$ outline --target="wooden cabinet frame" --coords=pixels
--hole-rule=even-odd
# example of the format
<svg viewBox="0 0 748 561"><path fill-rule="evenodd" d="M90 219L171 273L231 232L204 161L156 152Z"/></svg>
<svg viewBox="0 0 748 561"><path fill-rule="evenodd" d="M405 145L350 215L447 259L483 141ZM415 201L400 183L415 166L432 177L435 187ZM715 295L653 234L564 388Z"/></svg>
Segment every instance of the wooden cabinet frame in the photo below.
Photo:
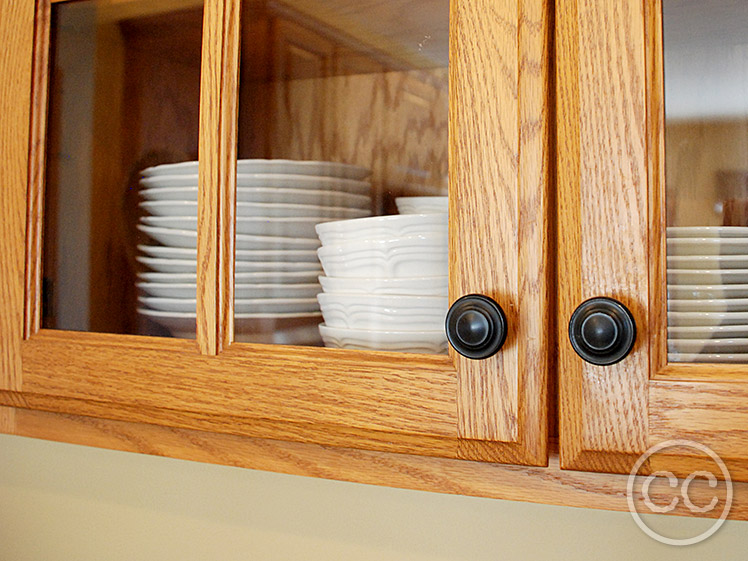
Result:
<svg viewBox="0 0 748 561"><path fill-rule="evenodd" d="M495 298L507 312L511 331L502 353L484 361L471 361L459 356L426 356L233 343L233 278L239 0L206 0L204 16L200 111L198 241L197 341L39 329L42 203L50 15L50 0L1 0L0 39L9 46L0 59L2 77L0 131L3 152L0 244L4 251L0 270L3 304L0 314L0 403L5 430L16 431L15 408L221 434L371 450L495 462L547 465L549 347L551 342L547 221L549 208L549 118L550 5L542 0L453 0L451 9L450 68L450 300L472 292Z"/></svg>
<svg viewBox="0 0 748 561"><path fill-rule="evenodd" d="M688 439L709 446L725 461L734 480L748 481L748 369L743 365L724 365L667 363L667 306L665 241L664 123L661 0L557 0L559 191L559 253L560 302L559 319L560 363L559 367L561 464L564 468L627 473L646 448L670 439ZM610 296L623 302L635 315L638 337L632 354L617 365L600 367L584 363L572 350L566 331L571 313L582 301L594 296ZM650 469L664 468L683 476L710 464L710 459L676 451L651 460Z"/></svg>

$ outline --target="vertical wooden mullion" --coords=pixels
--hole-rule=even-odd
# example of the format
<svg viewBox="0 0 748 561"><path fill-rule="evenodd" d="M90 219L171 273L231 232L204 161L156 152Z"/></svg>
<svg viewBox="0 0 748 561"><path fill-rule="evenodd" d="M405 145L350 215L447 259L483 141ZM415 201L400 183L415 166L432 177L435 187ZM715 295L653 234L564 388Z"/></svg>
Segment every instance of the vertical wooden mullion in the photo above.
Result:
<svg viewBox="0 0 748 561"><path fill-rule="evenodd" d="M48 97L50 35L51 5L49 0L37 0L35 21L34 38L30 136L28 170L26 253L24 339L29 338L41 328L42 287L42 249L43 209L45 178L46 144Z"/></svg>
<svg viewBox="0 0 748 561"><path fill-rule="evenodd" d="M237 120L239 0L206 0L204 11L200 112L197 268L197 341L201 354L216 355L233 340L233 303L235 204L236 125Z"/></svg>
<svg viewBox="0 0 748 561"><path fill-rule="evenodd" d="M22 390L21 345L24 332L24 279L29 145L29 127L31 108L31 84L33 53L35 0L0 0L0 42L3 46L0 56L0 145L2 160L0 167L0 184L2 188L0 199L0 245L2 257L0 267L0 390Z"/></svg>

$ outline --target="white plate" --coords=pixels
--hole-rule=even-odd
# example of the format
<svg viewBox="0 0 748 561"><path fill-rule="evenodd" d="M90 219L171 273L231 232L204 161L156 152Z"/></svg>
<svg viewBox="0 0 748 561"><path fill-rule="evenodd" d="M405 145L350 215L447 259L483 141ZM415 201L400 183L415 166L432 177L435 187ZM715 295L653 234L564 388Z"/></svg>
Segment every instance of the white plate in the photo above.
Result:
<svg viewBox="0 0 748 561"><path fill-rule="evenodd" d="M285 249L316 249L320 244L319 239L270 236L261 236L236 234L236 250L262 250ZM196 249L197 237L196 231L154 227L138 224L137 228L153 239L167 246Z"/></svg>
<svg viewBox="0 0 748 561"><path fill-rule="evenodd" d="M347 278L320 276L319 280L325 293L365 294L374 296L393 295L434 296L446 296L448 292L448 276L395 278Z"/></svg>
<svg viewBox="0 0 748 561"><path fill-rule="evenodd" d="M674 269L748 269L748 255L695 255L693 256L667 256L667 268Z"/></svg>
<svg viewBox="0 0 748 561"><path fill-rule="evenodd" d="M372 212L368 209L363 209L287 203L252 203L238 202L236 206L236 214L239 219L255 217L310 217L319 216L334 219L349 219L370 216ZM188 217L196 219L198 208L197 202L185 201L142 201L139 206L152 215L160 217Z"/></svg>
<svg viewBox="0 0 748 561"><path fill-rule="evenodd" d="M370 196L331 190L320 190L265 187L242 187L237 189L237 201L252 203L285 203L306 204L351 208L370 209L372 202ZM140 193L141 197L148 201L182 201L197 202L198 194L197 186L190 187L161 187L142 189Z"/></svg>
<svg viewBox="0 0 748 561"><path fill-rule="evenodd" d="M336 219L324 217L283 218L275 217L238 217L236 221L236 230L238 234L278 237L305 238L310 239L315 237L315 225ZM195 231L197 226L197 218L185 216L170 216L164 217L146 216L141 218L141 223L146 226Z"/></svg>
<svg viewBox="0 0 748 561"><path fill-rule="evenodd" d="M687 269L667 269L667 282L672 285L697 284L717 285L722 284L748 284L748 269L711 269L707 270Z"/></svg>
<svg viewBox="0 0 748 561"><path fill-rule="evenodd" d="M319 330L324 342L327 347L350 349L435 354L447 354L447 339L444 331L425 331L417 332L357 330L331 327L323 323L319 325Z"/></svg>
<svg viewBox="0 0 748 561"><path fill-rule="evenodd" d="M733 354L711 353L700 354L686 353L668 353L668 362L701 363L748 363L748 354L735 353Z"/></svg>
<svg viewBox="0 0 748 561"><path fill-rule="evenodd" d="M196 312L167 312L145 308L138 308L138 313L142 316L148 318L172 332L174 336L185 338L194 338L196 330ZM308 313L275 313L235 314L234 321L237 340L244 339L241 332L252 331L258 320L281 320L290 319L297 320L303 318L318 318L322 316L318 311ZM275 342L274 334L266 334L271 342ZM292 338L287 344L295 343L302 344L301 339L294 342Z"/></svg>
<svg viewBox="0 0 748 561"><path fill-rule="evenodd" d="M235 268L236 273L269 271L273 272L290 271L307 271L315 269L315 264L306 262L288 262L236 261ZM137 256L136 260L155 272L170 273L192 273L197 271L196 260L176 259L165 259L142 256ZM317 263L318 270L322 270Z"/></svg>
<svg viewBox="0 0 748 561"><path fill-rule="evenodd" d="M668 339L668 353L686 353L748 353L748 339L743 338L739 339Z"/></svg>
<svg viewBox="0 0 748 561"><path fill-rule="evenodd" d="M667 289L669 298L678 299L710 299L733 298L748 298L748 284L737 284L725 285L668 285Z"/></svg>
<svg viewBox="0 0 748 561"><path fill-rule="evenodd" d="M319 306L316 298L300 299L281 299L272 298L268 299L235 299L234 304L235 314L268 314L285 313L302 314L318 312ZM186 312L193 313L196 309L196 300L187 298L171 298L140 296L138 300L140 304L154 310L169 312Z"/></svg>
<svg viewBox="0 0 748 561"><path fill-rule="evenodd" d="M242 262L291 263L319 263L316 251L312 249L305 250L235 250L237 263ZM196 249L183 248L179 247L160 246L138 245L138 250L150 257L162 259L196 260L197 254Z"/></svg>
<svg viewBox="0 0 748 561"><path fill-rule="evenodd" d="M668 312L668 326L705 326L748 325L748 312Z"/></svg>
<svg viewBox="0 0 748 561"><path fill-rule="evenodd" d="M744 298L735 298L733 299L708 299L704 300L692 299L668 299L668 310L684 312L690 311L701 312L744 312L748 311L748 299Z"/></svg>
<svg viewBox="0 0 748 561"><path fill-rule="evenodd" d="M314 298L322 291L319 283L293 284L260 284L238 283L234 287L235 299L284 298ZM149 282L137 282L136 287L145 294L152 297L173 298L196 298L196 283L171 283Z"/></svg>
<svg viewBox="0 0 748 561"><path fill-rule="evenodd" d="M371 170L360 166L335 162L275 159L239 159L237 163L237 173L270 173L327 176L344 178L359 179L365 178L371 174ZM143 169L141 173L144 177L176 174L196 174L198 170L198 161L186 161L184 162L158 165Z"/></svg>
<svg viewBox="0 0 748 561"><path fill-rule="evenodd" d="M695 255L748 255L748 237L744 238L669 238L667 241L667 251L668 255L676 256Z"/></svg>
<svg viewBox="0 0 748 561"><path fill-rule="evenodd" d="M295 189L321 191L328 190L367 196L371 197L371 182L328 177L281 174L237 174L237 192L249 187L267 187L279 189ZM171 175L169 176L146 177L140 180L140 185L147 188L188 187L195 188L198 184L198 175Z"/></svg>
<svg viewBox="0 0 748 561"><path fill-rule="evenodd" d="M748 238L748 227L736 226L706 226L702 227L668 227L666 232L668 239L673 238Z"/></svg>
<svg viewBox="0 0 748 561"><path fill-rule="evenodd" d="M272 271L260 272L235 273L235 282L238 284L288 284L315 283L319 275L319 270L305 270L303 271L293 272L289 271L283 272ZM136 274L140 281L152 283L171 283L182 284L187 283L192 284L196 284L196 273L172 273L150 272L140 272Z"/></svg>
<svg viewBox="0 0 748 561"><path fill-rule="evenodd" d="M668 326L667 335L669 339L723 339L748 338L748 325L717 325L715 326Z"/></svg>

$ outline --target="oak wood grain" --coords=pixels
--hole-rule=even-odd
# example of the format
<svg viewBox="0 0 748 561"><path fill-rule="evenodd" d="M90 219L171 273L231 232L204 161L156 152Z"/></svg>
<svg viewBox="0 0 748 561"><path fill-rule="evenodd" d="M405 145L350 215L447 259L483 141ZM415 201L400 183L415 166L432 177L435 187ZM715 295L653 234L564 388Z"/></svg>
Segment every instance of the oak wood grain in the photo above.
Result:
<svg viewBox="0 0 748 561"><path fill-rule="evenodd" d="M647 446L647 407L646 393L649 361L648 286L647 149L643 7L636 2L561 0L557 1L560 112L558 116L560 157L559 162L559 257L560 321L561 357L560 361L561 462L567 468L596 469L595 465L584 465L576 459L582 451L617 452L622 459L629 453L643 452ZM585 363L571 350L564 324L578 305L593 296L607 296L619 300L631 310L637 323L637 340L632 354L614 366L600 367Z"/></svg>
<svg viewBox="0 0 748 561"><path fill-rule="evenodd" d="M42 265L41 261L43 224L42 220L44 199L46 154L47 107L49 80L48 66L49 62L50 28L51 6L47 0L37 0L35 10L34 49L33 53L32 96L28 174L26 252L24 331L24 337L28 338L41 328L42 276Z"/></svg>
<svg viewBox="0 0 748 561"><path fill-rule="evenodd" d="M549 468L524 467L368 451L235 436L78 416L19 409L14 434L42 439L276 472L436 492L486 497L509 500L623 511L628 510L626 495L627 476L569 471L560 469L557 454L551 454ZM748 520L748 484L736 482L730 519ZM695 486L690 496L695 504L707 504L715 494L703 486ZM670 514L695 516L681 505ZM637 499L637 510L647 512L640 495ZM669 502L655 495L656 504ZM705 516L715 516L720 513L711 512Z"/></svg>
<svg viewBox="0 0 748 561"><path fill-rule="evenodd" d="M27 193L31 104L31 86L33 61L34 18L35 4L34 0L1 0L0 5L0 42L4 45L0 58L0 133L0 152L3 156L3 162L0 168L0 183L3 191L0 197L0 247L2 251L0 262L0 369L0 389L20 390L22 386L20 351L24 330L24 284Z"/></svg>
<svg viewBox="0 0 748 561"><path fill-rule="evenodd" d="M206 3L204 14L203 47L201 74L197 267L197 343L202 354L216 355L233 340L234 266L236 178L239 18L239 0L226 0Z"/></svg>

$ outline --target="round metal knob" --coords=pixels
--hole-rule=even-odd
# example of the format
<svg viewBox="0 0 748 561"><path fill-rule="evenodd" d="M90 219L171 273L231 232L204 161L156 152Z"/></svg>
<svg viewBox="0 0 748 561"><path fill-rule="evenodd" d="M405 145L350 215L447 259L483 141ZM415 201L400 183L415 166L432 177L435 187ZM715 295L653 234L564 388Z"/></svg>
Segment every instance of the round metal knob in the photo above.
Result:
<svg viewBox="0 0 748 561"><path fill-rule="evenodd" d="M482 295L474 294L461 297L453 304L446 317L446 331L449 342L457 352L471 359L485 359L497 353L505 342L508 330L506 317L500 306L492 299Z"/></svg>
<svg viewBox="0 0 748 561"><path fill-rule="evenodd" d="M632 314L623 304L614 299L603 297L598 297L586 301L579 306L572 315L569 325L569 335L572 346L579 356L586 361L596 365L610 365L619 362L629 354L633 347L636 336L636 325Z"/></svg>

